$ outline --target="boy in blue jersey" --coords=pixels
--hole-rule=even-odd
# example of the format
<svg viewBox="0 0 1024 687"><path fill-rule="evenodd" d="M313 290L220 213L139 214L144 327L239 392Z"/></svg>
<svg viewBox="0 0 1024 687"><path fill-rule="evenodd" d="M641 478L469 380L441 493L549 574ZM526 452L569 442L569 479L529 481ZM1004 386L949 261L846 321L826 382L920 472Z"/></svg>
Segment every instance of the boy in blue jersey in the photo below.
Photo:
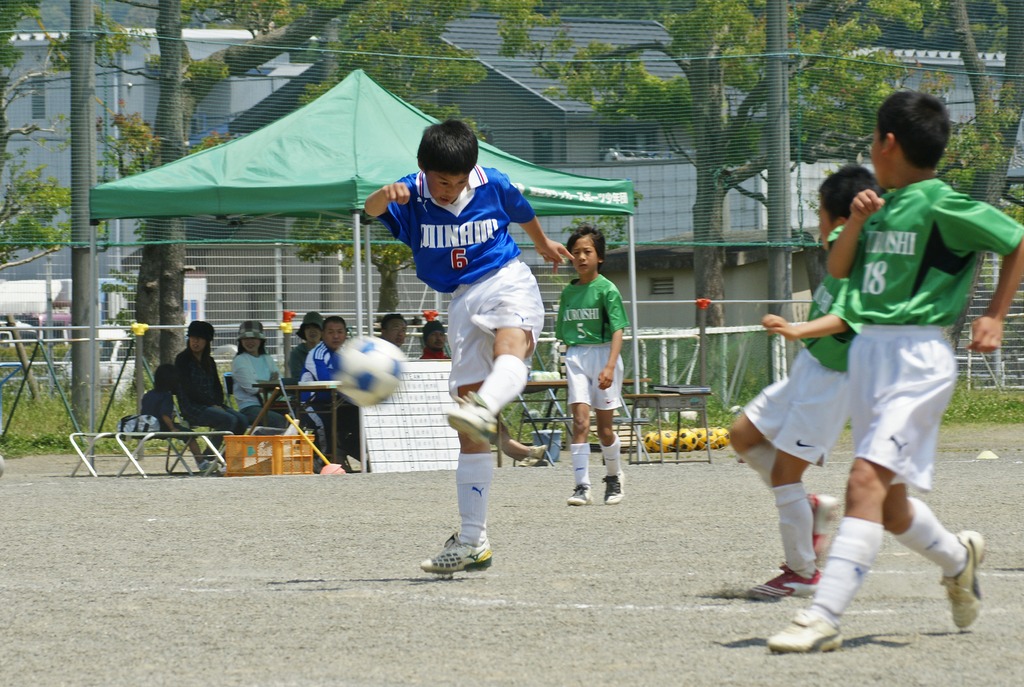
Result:
<svg viewBox="0 0 1024 687"><path fill-rule="evenodd" d="M316 427L317 434L325 453L331 453L339 458L338 462L349 474L355 469L346 456L351 456L358 465L361 457L361 440L359 408L350 404L342 405L335 408L336 416L334 423L331 417L332 399L330 391L302 392L300 399L306 406L307 416ZM324 381L335 380L340 367L339 350L347 339L347 324L342 316L333 315L323 318L322 339L307 355L300 382ZM314 460L314 471L319 473L324 464L317 456ZM337 428L337 436L332 436L332 427Z"/></svg>
<svg viewBox="0 0 1024 687"><path fill-rule="evenodd" d="M490 445L497 437L497 414L525 388L529 370L528 363L543 324L544 309L537 283L528 266L519 260L520 251L508 230L512 221L520 224L542 257L556 266L571 256L563 245L546 236L529 204L506 175L495 169L477 166L478 142L472 130L462 121L450 120L426 128L416 154L420 171L378 189L366 199L364 210L382 221L396 238L411 247L418 277L434 290L453 294L449 312L449 336L453 365L448 388L459 404L448 412L448 423L459 432L460 450L456 477L461 529L450 537L439 554L420 563L424 571L443 575L490 567L492 554L486 535L486 513L493 468Z"/></svg>

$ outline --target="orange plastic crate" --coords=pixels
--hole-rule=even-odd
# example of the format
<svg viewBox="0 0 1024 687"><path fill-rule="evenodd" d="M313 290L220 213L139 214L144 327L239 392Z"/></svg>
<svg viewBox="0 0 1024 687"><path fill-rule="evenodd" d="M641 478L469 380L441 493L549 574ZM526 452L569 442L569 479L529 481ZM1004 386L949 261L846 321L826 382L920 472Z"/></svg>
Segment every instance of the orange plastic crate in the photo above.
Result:
<svg viewBox="0 0 1024 687"><path fill-rule="evenodd" d="M226 476L288 475L313 473L312 447L300 437L291 435L285 436L267 436L225 436L224 441L224 456L226 463Z"/></svg>

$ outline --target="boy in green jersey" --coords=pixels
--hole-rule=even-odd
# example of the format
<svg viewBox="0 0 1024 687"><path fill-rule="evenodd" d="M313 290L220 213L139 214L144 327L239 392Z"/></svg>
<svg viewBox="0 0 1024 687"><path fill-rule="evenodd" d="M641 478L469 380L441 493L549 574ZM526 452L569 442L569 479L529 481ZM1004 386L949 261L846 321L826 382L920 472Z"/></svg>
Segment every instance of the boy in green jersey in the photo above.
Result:
<svg viewBox="0 0 1024 687"><path fill-rule="evenodd" d="M568 401L573 417L573 434L571 451L575 488L567 503L573 507L592 504L589 474L590 448L589 440L590 414L592 407L596 415L597 430L606 469L604 504L615 505L623 499L620 442L612 427L615 409L621 406L623 371L621 352L624 330L629 325L618 288L598 271L605 255L605 238L601 232L589 224L581 224L566 243L578 276L563 291L560 298L556 337L568 346L565 356Z"/></svg>
<svg viewBox="0 0 1024 687"><path fill-rule="evenodd" d="M939 424L954 389L957 368L953 351L942 335L942 327L952 324L966 303L979 251L992 251L1004 256L996 289L985 314L973 322L970 351L991 352L1000 346L1004 320L1024 272L1024 228L996 209L956 192L936 177L936 167L949 137L950 124L944 105L934 96L903 90L890 96L879 109L870 155L881 187L892 189L882 197L867 189L856 196L850 217L829 255L829 272L837 278L849 277L848 308L863 325L849 352L851 422L856 456L848 479L846 508L810 609L800 612L786 629L768 640L769 649L776 652L828 651L840 647L839 620L866 577L882 544L883 529L891 532L900 543L940 566L955 625L963 630L975 620L980 609L977 569L984 556L984 539L976 532L964 531L956 535L946 530L923 501L908 496L907 486L930 491Z"/></svg>
<svg viewBox="0 0 1024 687"><path fill-rule="evenodd" d="M730 430L731 443L741 460L753 468L772 491L779 516L779 526L785 561L780 575L749 590L751 598L772 599L791 596L808 597L814 593L821 576L818 565L828 547L828 534L839 500L825 494L808 494L801 479L809 465L823 465L849 418L847 355L857 324L850 325L846 309L847 282L827 275L816 291L807 321L794 326L778 315L766 315L761 322L766 329L791 341L804 340L805 347L795 359L788 377L767 387L747 405ZM870 170L858 165L847 165L830 175L819 188L819 228L823 245L828 248L830 235L846 222L854 196L866 188L882 192Z"/></svg>

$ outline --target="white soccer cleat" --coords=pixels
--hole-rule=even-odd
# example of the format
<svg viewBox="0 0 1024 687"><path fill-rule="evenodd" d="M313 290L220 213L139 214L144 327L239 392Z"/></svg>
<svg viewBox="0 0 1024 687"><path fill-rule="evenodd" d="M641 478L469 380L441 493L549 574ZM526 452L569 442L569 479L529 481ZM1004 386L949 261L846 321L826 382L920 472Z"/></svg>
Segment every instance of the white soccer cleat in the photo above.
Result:
<svg viewBox="0 0 1024 687"><path fill-rule="evenodd" d="M805 653L818 651L823 652L835 650L841 646L843 639L838 629L818 615L805 610L799 613L785 630L769 638L767 642L768 648L774 653Z"/></svg>
<svg viewBox="0 0 1024 687"><path fill-rule="evenodd" d="M961 629L968 628L976 619L981 609L981 595L978 581L977 570L984 558L985 542L981 534L973 531L962 531L957 536L958 540L967 550L967 561L963 570L956 576L943 578L942 583L945 587L951 604L954 623Z"/></svg>
<svg viewBox="0 0 1024 687"><path fill-rule="evenodd" d="M421 569L426 572L449 576L455 572L464 571L476 571L488 568L492 562L492 551L486 538L480 545L462 543L457 532L446 541L441 552L432 558L424 560L421 564Z"/></svg>
<svg viewBox="0 0 1024 687"><path fill-rule="evenodd" d="M448 424L457 431L475 441L495 443L498 435L498 428L496 414L492 412L475 392L470 392L466 397L458 399L459 405L447 412Z"/></svg>

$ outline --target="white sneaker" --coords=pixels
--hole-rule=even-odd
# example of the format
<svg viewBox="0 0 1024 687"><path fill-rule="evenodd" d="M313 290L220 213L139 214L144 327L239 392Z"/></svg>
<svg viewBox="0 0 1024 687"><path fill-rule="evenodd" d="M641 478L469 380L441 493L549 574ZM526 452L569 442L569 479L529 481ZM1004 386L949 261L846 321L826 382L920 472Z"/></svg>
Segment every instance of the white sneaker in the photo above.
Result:
<svg viewBox="0 0 1024 687"><path fill-rule="evenodd" d="M799 612L789 626L781 632L769 638L767 642L768 647L772 652L781 653L804 653L817 651L826 652L839 648L843 640L839 630L819 615L804 610Z"/></svg>
<svg viewBox="0 0 1024 687"><path fill-rule="evenodd" d="M945 586L951 605L954 622L959 629L968 628L976 619L981 609L981 595L977 575L977 570L984 558L985 542L981 534L973 531L962 531L957 536L958 540L967 550L967 561L963 570L956 576L943 578L941 583Z"/></svg>
<svg viewBox="0 0 1024 687"><path fill-rule="evenodd" d="M588 485L578 484L575 488L573 494L567 500L567 504L571 506L583 506L593 504L590 486Z"/></svg>
<svg viewBox="0 0 1024 687"><path fill-rule="evenodd" d="M498 433L497 420L495 415L475 392L470 392L465 399L458 399L459 405L447 412L448 424L457 431L475 441L481 441L489 443L495 443Z"/></svg>
<svg viewBox="0 0 1024 687"><path fill-rule="evenodd" d="M457 532L446 541L441 552L434 557L423 561L420 566L423 571L442 575L450 575L455 572L482 570L488 568L492 562L492 551L486 538L480 545L462 543Z"/></svg>
<svg viewBox="0 0 1024 687"><path fill-rule="evenodd" d="M605 483L605 492L604 501L605 505L615 505L621 502L624 497L623 487L624 485L624 476L622 471L613 476L606 476L603 480Z"/></svg>

